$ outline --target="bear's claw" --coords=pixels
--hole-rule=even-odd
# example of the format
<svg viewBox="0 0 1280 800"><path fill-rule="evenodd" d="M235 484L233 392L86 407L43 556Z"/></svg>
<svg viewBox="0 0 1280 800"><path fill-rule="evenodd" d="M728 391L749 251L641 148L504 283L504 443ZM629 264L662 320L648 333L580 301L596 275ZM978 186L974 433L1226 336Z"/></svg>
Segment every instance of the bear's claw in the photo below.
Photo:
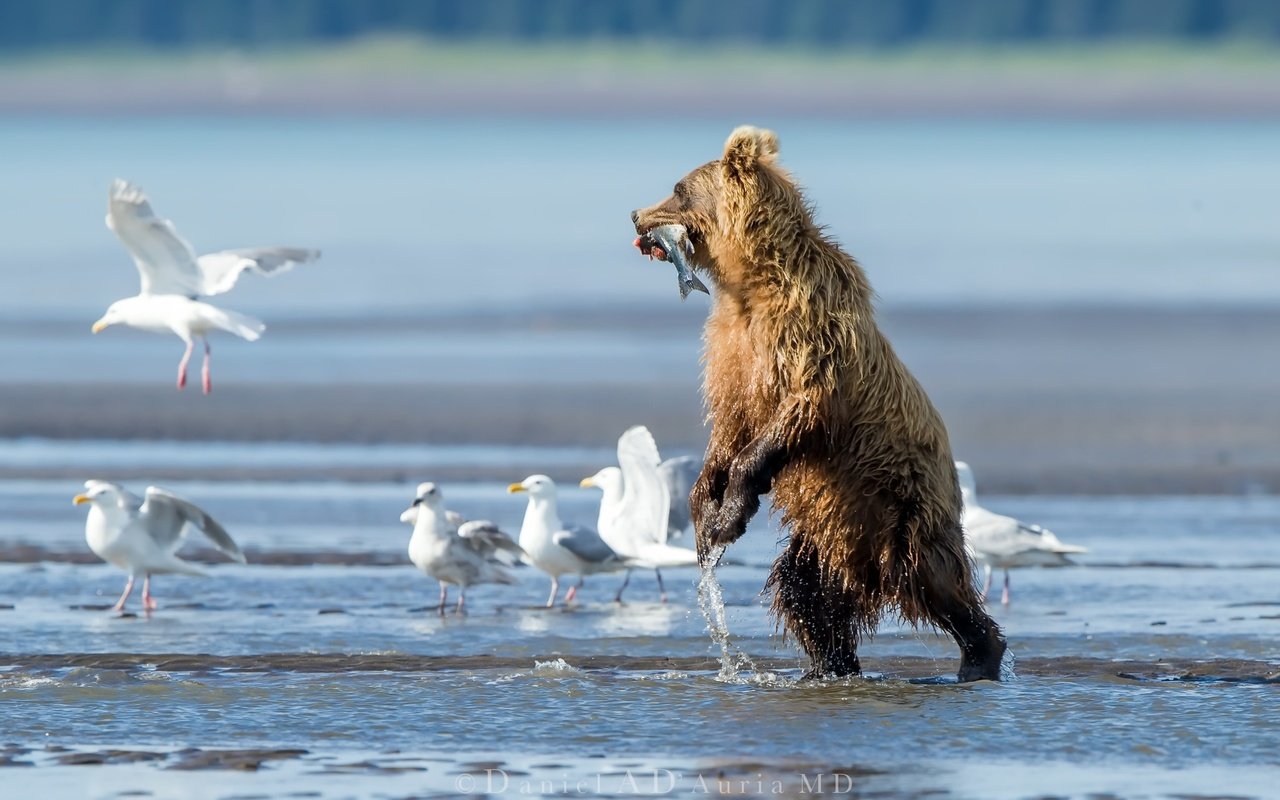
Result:
<svg viewBox="0 0 1280 800"><path fill-rule="evenodd" d="M698 527L697 534L697 548L700 562L705 562L707 554L716 548L729 546L738 540L745 531L745 524L736 524L732 521L726 522L722 511L712 516L708 522Z"/></svg>

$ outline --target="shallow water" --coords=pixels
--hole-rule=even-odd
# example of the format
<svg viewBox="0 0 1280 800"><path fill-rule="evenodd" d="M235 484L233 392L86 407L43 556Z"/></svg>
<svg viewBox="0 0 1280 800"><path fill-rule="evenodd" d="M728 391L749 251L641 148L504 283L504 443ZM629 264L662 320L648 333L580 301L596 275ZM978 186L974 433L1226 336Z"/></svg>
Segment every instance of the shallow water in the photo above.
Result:
<svg viewBox="0 0 1280 800"><path fill-rule="evenodd" d="M1273 544L1280 497L1157 498L989 497L988 506L1045 524L1066 540L1091 548L1078 567L1016 572L1012 606L993 606L1019 664L1016 681L955 686L956 649L942 637L889 624L861 650L868 678L823 685L796 685L804 661L776 637L759 592L776 547L777 533L761 518L718 569L732 646L756 664L726 679L697 601L697 570L669 571L670 604L659 604L653 579L637 573L623 606L610 601L618 576L593 576L572 609L541 609L547 578L525 568L516 587L475 587L467 617L435 614L436 587L401 557L410 530L396 521L413 491L404 484L166 482L171 488L205 504L254 556L324 553L346 558L375 554L388 566L330 564L315 566L209 565L210 578L157 578L160 612L125 619L94 608L114 601L124 577L106 565L52 561L0 564L0 659L0 730L39 768L8 772L29 793L101 797L132 789L193 798L314 791L324 798L490 789L509 796L577 793L540 782L618 780L628 771L670 770L681 776L670 794L700 795L697 776L740 775L754 784L717 789L734 796L771 796L777 779L794 795L818 775L852 775L858 791L908 797L935 790L959 797L1081 796L1102 791L1125 797L1225 794L1268 797L1279 742L1274 715L1280 668L1280 561ZM81 547L83 511L69 504L75 481L0 482L0 545L34 545L56 559ZM254 782L227 768L184 781L187 748L300 748L309 752L267 761ZM524 509L499 483L445 485L450 506L515 528ZM585 490L565 488L561 504L566 519L590 521L596 498ZM636 794L627 787L599 785L584 794ZM159 753L147 756L100 755L110 748ZM92 769L59 760L109 761Z"/></svg>
<svg viewBox="0 0 1280 800"><path fill-rule="evenodd" d="M268 317L483 307L677 301L668 266L659 275L631 251L630 210L660 200L687 171L718 156L726 134L743 120L342 119L20 116L0 120L0 150L24 155L9 165L6 251L17 268L4 274L0 314L26 316L65 311L91 315L138 286L129 259L102 224L106 188L117 175L138 181L200 251L278 242L320 247L324 258L281 281L246 281L228 301L234 308ZM777 121L785 163L809 190L823 222L867 265L882 296L891 302L1162 301L1189 302L1280 299L1274 264L1280 161L1274 146L1277 122L928 121Z"/></svg>

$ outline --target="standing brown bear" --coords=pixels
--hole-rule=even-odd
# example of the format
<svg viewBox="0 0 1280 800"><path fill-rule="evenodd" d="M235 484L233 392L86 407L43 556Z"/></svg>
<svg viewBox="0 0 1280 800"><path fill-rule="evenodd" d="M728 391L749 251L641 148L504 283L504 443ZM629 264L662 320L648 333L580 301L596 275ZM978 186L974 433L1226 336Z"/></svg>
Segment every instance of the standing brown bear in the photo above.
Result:
<svg viewBox="0 0 1280 800"><path fill-rule="evenodd" d="M874 321L872 292L862 268L813 222L812 210L791 177L777 164L778 140L772 132L744 125L730 135L721 158L697 168L679 181L669 199L632 213L641 252L667 257L647 233L669 223L687 227L694 267L712 277L716 290L705 332L705 398L712 429L703 469L690 495L699 555L705 561L714 547L735 542L759 508L761 495L771 492L791 536L767 583L775 590L773 611L812 659L811 677L859 674L858 641L872 633L889 606L912 623L930 623L952 635L962 651L959 680L998 679L1006 642L975 591L961 525L962 502L945 425L920 385L902 364Z"/></svg>

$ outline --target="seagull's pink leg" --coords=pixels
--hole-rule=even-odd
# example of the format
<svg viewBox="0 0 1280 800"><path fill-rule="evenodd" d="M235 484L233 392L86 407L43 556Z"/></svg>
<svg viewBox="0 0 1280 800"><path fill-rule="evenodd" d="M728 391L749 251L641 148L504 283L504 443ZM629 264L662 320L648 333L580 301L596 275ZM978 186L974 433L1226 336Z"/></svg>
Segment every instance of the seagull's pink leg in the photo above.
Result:
<svg viewBox="0 0 1280 800"><path fill-rule="evenodd" d="M447 604L447 585L441 581L440 584L440 598L438 608L438 612L440 616L444 617Z"/></svg>
<svg viewBox="0 0 1280 800"><path fill-rule="evenodd" d="M559 584L558 577L554 576L552 577L551 590L546 605L547 608L553 608L559 589Z"/></svg>
<svg viewBox="0 0 1280 800"><path fill-rule="evenodd" d="M578 591L584 584L585 580L585 576L581 576L577 584L570 588L565 597L565 601L566 605L574 600Z"/></svg>
<svg viewBox="0 0 1280 800"><path fill-rule="evenodd" d="M158 609L158 604L154 598L150 591L150 574L148 573L144 576L143 593L143 608L147 611L152 611Z"/></svg>
<svg viewBox="0 0 1280 800"><path fill-rule="evenodd" d="M1010 579L1009 572L1006 568L1004 572L1004 579L1002 596L1001 601L1003 605L1009 605L1010 601Z"/></svg>
<svg viewBox="0 0 1280 800"><path fill-rule="evenodd" d="M192 340L187 340L185 352L180 362L178 370L177 387L180 390L185 387L187 380L187 370L190 358L192 354L194 344Z"/></svg>
<svg viewBox="0 0 1280 800"><path fill-rule="evenodd" d="M982 599L986 599L991 588L993 571L990 565L984 565L985 579L984 585L982 591Z"/></svg>
<svg viewBox="0 0 1280 800"><path fill-rule="evenodd" d="M135 581L134 577L131 573L124 590L117 602L110 610L119 612L124 610L126 602L133 590Z"/></svg>
<svg viewBox="0 0 1280 800"><path fill-rule="evenodd" d="M210 347L207 337L204 341L204 356L202 370L202 383L203 393L207 395L211 392Z"/></svg>
<svg viewBox="0 0 1280 800"><path fill-rule="evenodd" d="M465 614L465 586L460 586L459 591L459 598L455 610L455 614Z"/></svg>

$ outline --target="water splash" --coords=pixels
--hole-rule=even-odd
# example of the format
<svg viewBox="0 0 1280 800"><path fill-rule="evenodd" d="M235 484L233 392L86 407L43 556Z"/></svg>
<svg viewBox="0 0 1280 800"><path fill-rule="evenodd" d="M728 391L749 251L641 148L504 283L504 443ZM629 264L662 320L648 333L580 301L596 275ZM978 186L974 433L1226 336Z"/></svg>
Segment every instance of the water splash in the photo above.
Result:
<svg viewBox="0 0 1280 800"><path fill-rule="evenodd" d="M581 675L582 671L567 662L562 658L546 661L539 661L535 660L533 669L529 671L518 671L503 675L487 682L490 685L504 684L527 678L566 677L572 675Z"/></svg>
<svg viewBox="0 0 1280 800"><path fill-rule="evenodd" d="M1006 682L1016 680L1017 676L1015 669L1017 659L1011 648L1006 650L1001 660L999 675L999 681Z"/></svg>
<svg viewBox="0 0 1280 800"><path fill-rule="evenodd" d="M727 682L743 682L750 678L744 672L758 675L759 671L748 655L732 645L728 628L722 588L715 575L715 570L725 550L725 545L719 545L711 549L709 556L703 563L701 576L698 586L698 604L707 622L707 629L712 639L719 647L721 652L718 679Z"/></svg>
<svg viewBox="0 0 1280 800"><path fill-rule="evenodd" d="M550 661L535 661L535 665L532 674L537 675L559 675L573 673L581 673L579 669L566 662L563 658L558 658Z"/></svg>

